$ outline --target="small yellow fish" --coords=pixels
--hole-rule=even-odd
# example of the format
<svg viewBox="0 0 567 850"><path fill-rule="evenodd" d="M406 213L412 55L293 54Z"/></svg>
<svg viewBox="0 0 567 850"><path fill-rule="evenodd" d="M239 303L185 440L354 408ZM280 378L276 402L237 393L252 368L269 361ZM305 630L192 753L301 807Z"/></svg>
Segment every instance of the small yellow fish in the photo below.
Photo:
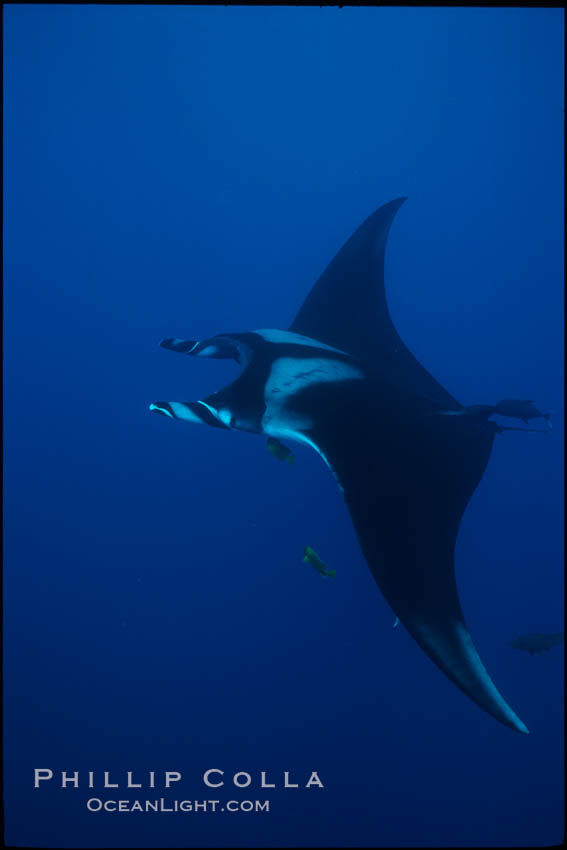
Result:
<svg viewBox="0 0 567 850"><path fill-rule="evenodd" d="M306 546L304 550L304 555L303 562L309 563L318 573L324 577L336 577L336 570L328 568L313 549L309 546Z"/></svg>
<svg viewBox="0 0 567 850"><path fill-rule="evenodd" d="M292 464L294 461L294 456L290 450L277 439L268 436L267 443L267 447L270 452L277 460L281 461L285 460L288 464Z"/></svg>

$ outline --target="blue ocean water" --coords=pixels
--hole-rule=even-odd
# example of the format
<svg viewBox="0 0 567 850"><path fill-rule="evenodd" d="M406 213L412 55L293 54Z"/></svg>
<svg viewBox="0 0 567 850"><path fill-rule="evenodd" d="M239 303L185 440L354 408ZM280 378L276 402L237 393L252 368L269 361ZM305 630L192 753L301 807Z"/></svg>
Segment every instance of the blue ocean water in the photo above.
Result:
<svg viewBox="0 0 567 850"><path fill-rule="evenodd" d="M5 541L4 760L5 840L9 845L51 847L542 846L563 839L563 646L532 657L508 646L517 635L562 630L563 232L563 11L558 9L321 8L7 5L4 9L4 377ZM336 484L316 453L294 445L295 464L277 464L260 437L186 425L147 412L153 399L197 400L234 378L230 361L191 360L159 349L162 337L204 338L223 331L288 327L312 285L348 236L378 205L407 194L391 230L386 258L386 284L391 313L402 338L428 370L465 405L526 397L554 413L549 435L509 433L498 435L488 469L465 514L457 545L457 579L468 626L493 680L532 732L518 736L484 713L440 673L393 617L369 573ZM90 799L270 800L270 812L93 812L86 807ZM312 545L338 575L328 582L301 562L304 545ZM225 770L223 788L206 788L201 777L208 768ZM325 787L282 788L284 771L301 787L316 770ZM249 788L234 788L229 777L242 770L253 777ZM61 788L61 771L79 772L79 788ZM53 770L53 779L34 789L34 769ZM164 770L183 774L170 790L160 787ZM99 787L105 770L119 791ZM123 788L128 770L141 791ZM276 789L258 787L262 770Z"/></svg>

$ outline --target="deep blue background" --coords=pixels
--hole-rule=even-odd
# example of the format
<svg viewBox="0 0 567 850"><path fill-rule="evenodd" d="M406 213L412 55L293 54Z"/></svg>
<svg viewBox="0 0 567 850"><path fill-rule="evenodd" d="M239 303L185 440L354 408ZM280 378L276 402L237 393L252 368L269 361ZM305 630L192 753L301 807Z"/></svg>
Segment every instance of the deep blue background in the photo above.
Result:
<svg viewBox="0 0 567 850"><path fill-rule="evenodd" d="M222 846L527 845L559 842L562 832L562 647L533 658L508 646L519 633L562 630L562 274L563 14L561 10L47 6L5 6L5 725L6 841L44 846ZM403 338L426 367L464 404L526 397L555 412L551 435L503 433L463 521L457 551L458 580L468 624L495 683L533 733L523 738L493 721L444 678L393 619L360 554L340 493L317 455L297 446L295 465L276 464L261 438L183 425L147 413L151 399L197 399L235 376L234 363L185 359L158 348L163 336L201 338L223 331L288 326L310 287L345 239L375 207L401 194L410 196L393 225L385 264L391 313ZM326 789L274 792L266 815L88 814L86 790L32 789L33 767L60 770L182 770L185 783L172 797L195 799L217 798L200 783L205 768L322 774ZM338 571L328 583L300 562L307 543ZM227 791L223 798L266 798L265 791Z"/></svg>

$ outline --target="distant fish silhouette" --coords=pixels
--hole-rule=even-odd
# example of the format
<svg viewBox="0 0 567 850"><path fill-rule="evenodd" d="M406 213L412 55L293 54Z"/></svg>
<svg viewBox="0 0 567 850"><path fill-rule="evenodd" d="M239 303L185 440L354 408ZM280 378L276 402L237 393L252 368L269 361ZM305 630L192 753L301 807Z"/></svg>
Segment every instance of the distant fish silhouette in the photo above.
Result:
<svg viewBox="0 0 567 850"><path fill-rule="evenodd" d="M530 655L534 655L534 653L541 653L550 649L555 646L560 645L563 641L565 635L561 632L556 633L536 633L525 636L520 636L509 644L517 650L529 652Z"/></svg>
<svg viewBox="0 0 567 850"><path fill-rule="evenodd" d="M542 418L546 421L547 429L551 430L551 413L542 411L535 407L532 401L526 400L508 400L499 401L496 405L472 405L456 409L434 411L429 415L436 415L464 417L470 422L492 433L501 433L506 430L532 432L546 434L546 430L505 426L489 421L489 417L495 414L510 418L519 418L527 424L531 418Z"/></svg>
<svg viewBox="0 0 567 850"><path fill-rule="evenodd" d="M507 399L499 402L494 406L494 413L511 418L518 418L527 423L533 418L542 418L548 422L551 417L550 412L544 412L535 407L533 400L527 400Z"/></svg>
<svg viewBox="0 0 567 850"><path fill-rule="evenodd" d="M464 407L422 366L397 334L388 309L384 281L384 254L390 226L405 198L397 198L371 214L343 246L311 290L288 330L266 329L222 334L202 340L164 339L161 347L199 358L232 358L241 366L241 373L231 384L197 401L157 401L149 409L166 417L232 431L241 430L278 439L294 439L314 449L328 466L343 494L360 546L373 576L395 615L435 664L478 705L507 726L526 735L529 731L497 690L481 660L467 628L458 597L454 568L454 553L461 518L486 468L496 435L507 427L488 422L489 411L526 419L544 415L527 400L509 400L471 410Z"/></svg>

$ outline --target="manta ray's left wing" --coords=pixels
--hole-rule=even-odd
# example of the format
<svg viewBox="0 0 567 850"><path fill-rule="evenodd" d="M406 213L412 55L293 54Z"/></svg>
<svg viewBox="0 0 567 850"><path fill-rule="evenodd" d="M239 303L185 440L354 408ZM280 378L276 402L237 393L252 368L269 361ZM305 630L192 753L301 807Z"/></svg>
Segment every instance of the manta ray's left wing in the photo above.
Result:
<svg viewBox="0 0 567 850"><path fill-rule="evenodd" d="M396 214L406 198L402 197L385 204L370 215L340 249L311 290L290 326L290 330L334 346L388 376L391 380L431 399L446 409L457 409L462 407L424 367L414 356L400 337L391 319L387 303L384 276L385 251L390 228Z"/></svg>

